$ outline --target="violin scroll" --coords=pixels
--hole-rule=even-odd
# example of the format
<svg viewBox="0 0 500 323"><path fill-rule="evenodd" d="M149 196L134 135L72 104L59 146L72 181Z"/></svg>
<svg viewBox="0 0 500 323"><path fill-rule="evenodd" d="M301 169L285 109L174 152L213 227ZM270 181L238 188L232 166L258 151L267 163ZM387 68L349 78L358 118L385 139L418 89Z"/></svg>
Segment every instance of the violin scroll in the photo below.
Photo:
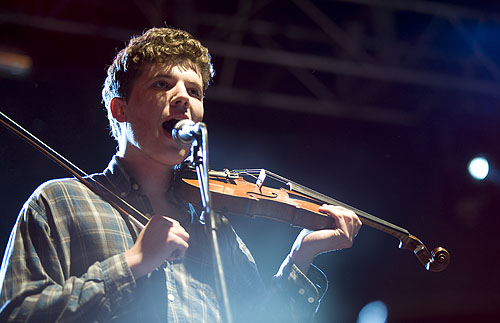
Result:
<svg viewBox="0 0 500 323"><path fill-rule="evenodd" d="M431 252L432 260L433 260L430 264L428 270L435 272L439 272L445 269L448 265L450 261L450 256L449 252L445 249L441 247L435 247Z"/></svg>
<svg viewBox="0 0 500 323"><path fill-rule="evenodd" d="M421 263L424 265L427 270L434 272L439 272L444 270L448 265L450 261L450 256L449 252L445 249L441 247L437 247L430 251L427 248L418 238L410 234L407 236L399 236L400 242L401 240L400 248L409 250L413 252Z"/></svg>

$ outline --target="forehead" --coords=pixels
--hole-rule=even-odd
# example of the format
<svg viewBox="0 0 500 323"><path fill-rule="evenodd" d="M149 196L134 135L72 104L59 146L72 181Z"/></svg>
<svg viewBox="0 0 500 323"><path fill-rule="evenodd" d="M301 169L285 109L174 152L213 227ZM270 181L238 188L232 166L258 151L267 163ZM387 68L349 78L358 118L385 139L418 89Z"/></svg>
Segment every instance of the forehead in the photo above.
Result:
<svg viewBox="0 0 500 323"><path fill-rule="evenodd" d="M149 79L157 77L166 77L181 78L187 81L197 83L201 86L203 83L201 73L190 64L186 63L173 64L165 63L145 63L141 69L140 78L145 78Z"/></svg>

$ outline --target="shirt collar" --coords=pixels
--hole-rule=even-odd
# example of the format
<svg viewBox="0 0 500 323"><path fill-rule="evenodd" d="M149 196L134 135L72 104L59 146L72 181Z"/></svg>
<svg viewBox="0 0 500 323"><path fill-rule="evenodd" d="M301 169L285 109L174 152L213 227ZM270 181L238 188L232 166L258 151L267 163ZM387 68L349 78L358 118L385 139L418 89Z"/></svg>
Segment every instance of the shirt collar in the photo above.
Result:
<svg viewBox="0 0 500 323"><path fill-rule="evenodd" d="M121 157L114 155L107 167L103 172L103 174L107 181L111 186L113 192L123 198L127 198L133 196L142 195L139 184L127 172ZM171 190L168 196L169 200L182 209L186 210L189 219L178 219L183 222L187 220L192 223L194 218L198 217L195 210L191 204L177 197ZM152 209L148 199L144 196L147 201L147 212L151 212Z"/></svg>
<svg viewBox="0 0 500 323"><path fill-rule="evenodd" d="M106 168L103 173L106 178L113 187L113 191L117 193L122 197L128 196L134 189L137 190L139 186L131 176L127 172L120 157L115 154Z"/></svg>

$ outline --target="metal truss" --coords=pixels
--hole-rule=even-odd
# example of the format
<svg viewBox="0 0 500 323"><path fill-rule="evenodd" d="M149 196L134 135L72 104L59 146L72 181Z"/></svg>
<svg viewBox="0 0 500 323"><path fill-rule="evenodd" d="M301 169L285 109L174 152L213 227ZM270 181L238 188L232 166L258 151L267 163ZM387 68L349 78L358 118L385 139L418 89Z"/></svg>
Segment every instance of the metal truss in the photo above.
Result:
<svg viewBox="0 0 500 323"><path fill-rule="evenodd" d="M494 41L488 38L490 28L500 21L500 15L475 8L452 5L434 1L358 0L292 0L288 1L268 0L242 0L208 5L202 1L135 0L126 5L121 2L61 0L48 7L36 2L29 7L16 4L0 12L0 25L13 25L122 40L148 26L171 25L189 30L210 48L218 73L216 82L209 91L208 99L226 103L287 110L408 126L416 125L434 109L444 109L470 111L471 105L494 102L499 96L500 69L495 61ZM127 19L86 18L71 14L82 7L87 11L113 12L113 8L119 7L118 14Z"/></svg>

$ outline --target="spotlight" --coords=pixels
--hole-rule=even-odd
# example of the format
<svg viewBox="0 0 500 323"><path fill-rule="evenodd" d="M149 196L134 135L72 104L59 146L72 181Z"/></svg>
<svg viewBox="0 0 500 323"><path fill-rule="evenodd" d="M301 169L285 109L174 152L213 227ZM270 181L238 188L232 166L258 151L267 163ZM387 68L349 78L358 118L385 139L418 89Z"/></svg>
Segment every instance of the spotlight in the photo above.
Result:
<svg viewBox="0 0 500 323"><path fill-rule="evenodd" d="M381 301L372 301L364 306L361 310L358 316L357 323L386 323L388 315L388 311L386 305Z"/></svg>
<svg viewBox="0 0 500 323"><path fill-rule="evenodd" d="M0 76L19 77L23 78L28 76L31 72L33 62L31 57L26 55L7 50L0 49Z"/></svg>
<svg viewBox="0 0 500 323"><path fill-rule="evenodd" d="M475 179L478 180L483 180L488 176L490 169L488 160L483 157L475 157L469 162L468 167L469 174Z"/></svg>

